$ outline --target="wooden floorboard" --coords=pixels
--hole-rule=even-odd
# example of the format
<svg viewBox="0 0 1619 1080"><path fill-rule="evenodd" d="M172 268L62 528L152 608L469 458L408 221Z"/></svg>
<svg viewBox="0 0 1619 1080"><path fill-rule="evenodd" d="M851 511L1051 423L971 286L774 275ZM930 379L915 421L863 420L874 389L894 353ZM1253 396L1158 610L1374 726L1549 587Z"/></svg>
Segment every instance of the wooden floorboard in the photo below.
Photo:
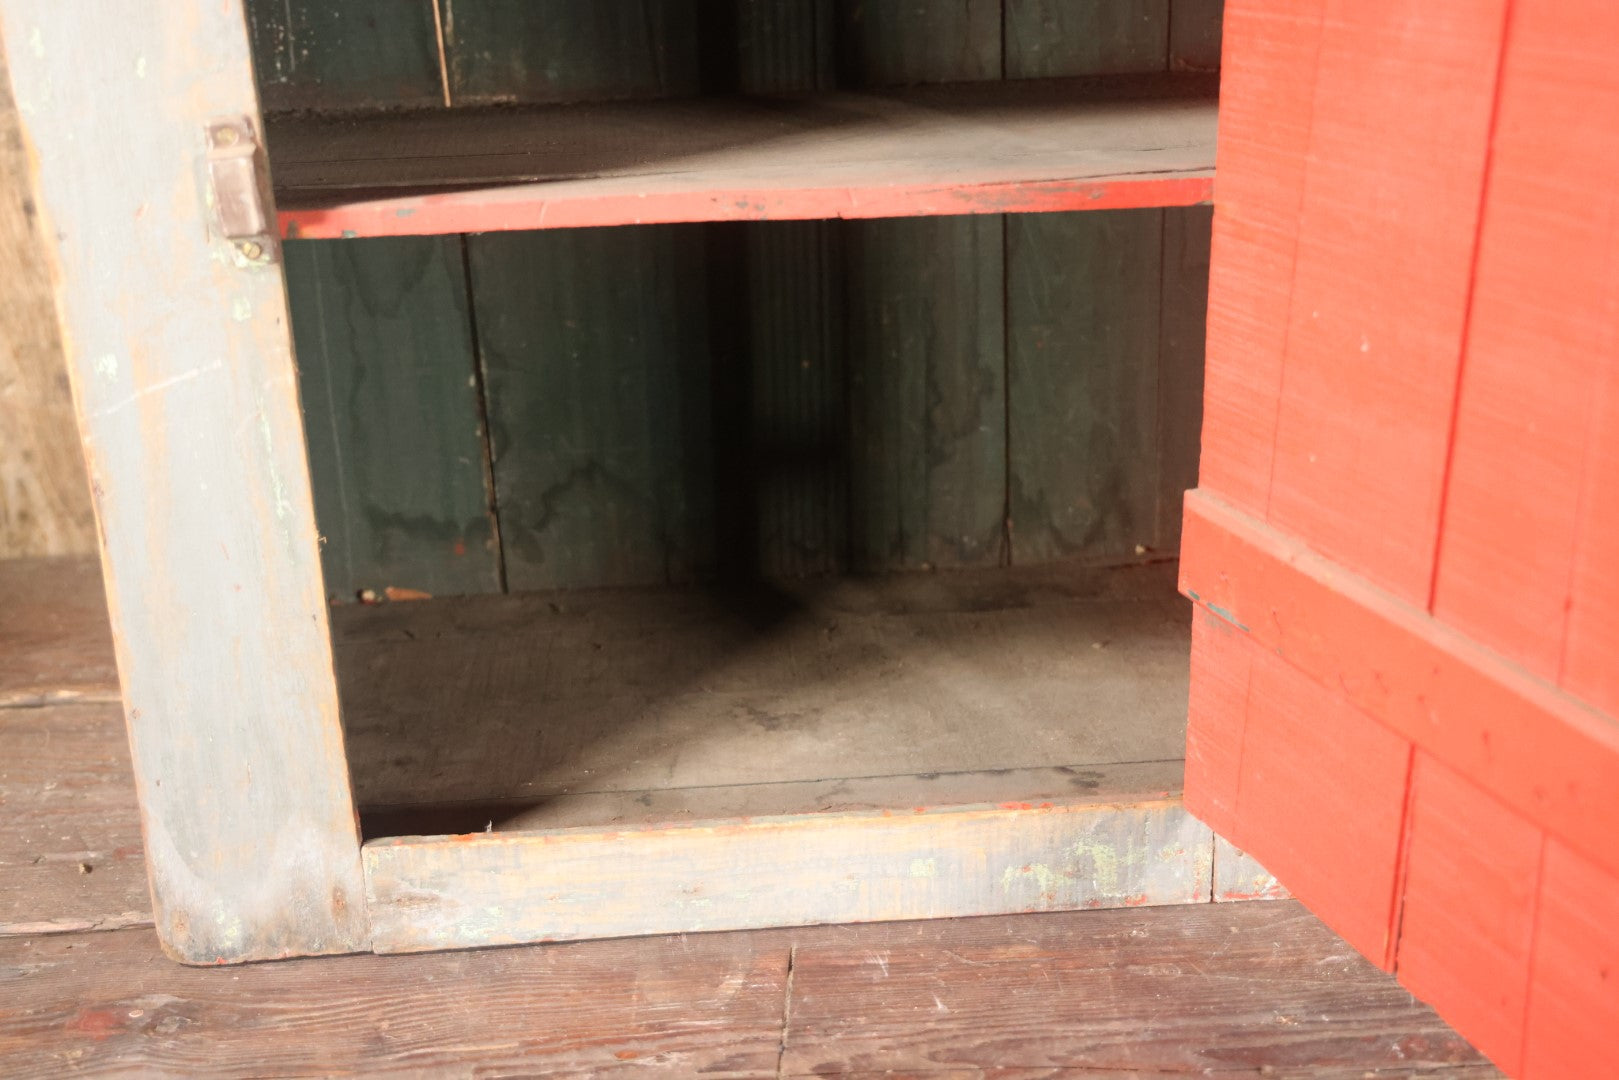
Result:
<svg viewBox="0 0 1619 1080"><path fill-rule="evenodd" d="M118 707L95 705L0 710L0 935L107 929L151 923L150 903L127 739Z"/></svg>
<svg viewBox="0 0 1619 1080"><path fill-rule="evenodd" d="M120 696L98 560L93 557L76 558L0 560L0 708L77 701L116 702Z"/></svg>
<svg viewBox="0 0 1619 1080"><path fill-rule="evenodd" d="M655 1067L680 1075L769 1077L880 1074L907 1076L1202 1075L1218 1076L1498 1076L1426 1008L1358 957L1293 901L640 939L410 956L305 960L227 969L185 969L162 958L148 930L0 940L0 1069L13 1078L153 1070L168 1075L206 1074L251 1061L254 1075L612 1075Z"/></svg>
<svg viewBox="0 0 1619 1080"><path fill-rule="evenodd" d="M1306 1069L1423 1070L1480 1062L1474 1050L1293 901L960 921L822 946L803 941L795 952L792 1011L783 1071L817 1075L887 1071L924 1074L950 1069L1079 1069L1129 1075L1248 1075Z"/></svg>

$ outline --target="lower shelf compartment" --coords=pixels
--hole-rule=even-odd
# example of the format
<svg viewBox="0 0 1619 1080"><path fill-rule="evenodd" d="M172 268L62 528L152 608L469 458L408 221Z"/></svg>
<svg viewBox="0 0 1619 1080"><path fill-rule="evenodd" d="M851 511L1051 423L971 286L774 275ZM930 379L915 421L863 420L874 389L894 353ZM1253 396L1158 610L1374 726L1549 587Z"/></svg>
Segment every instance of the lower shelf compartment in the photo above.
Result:
<svg viewBox="0 0 1619 1080"><path fill-rule="evenodd" d="M606 590L433 601L339 610L333 622L353 778L362 813L376 949L392 951L586 937L1205 901L1213 888L1215 837L1180 806L1190 609L1175 593L1171 564L1105 569L1058 566L801 582L739 591L693 588Z"/></svg>

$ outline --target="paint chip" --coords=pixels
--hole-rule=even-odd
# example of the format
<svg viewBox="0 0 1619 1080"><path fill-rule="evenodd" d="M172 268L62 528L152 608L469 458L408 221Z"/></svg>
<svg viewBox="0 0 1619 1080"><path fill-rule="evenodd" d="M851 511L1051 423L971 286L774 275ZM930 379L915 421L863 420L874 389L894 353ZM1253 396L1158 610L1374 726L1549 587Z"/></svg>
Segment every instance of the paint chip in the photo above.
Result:
<svg viewBox="0 0 1619 1080"><path fill-rule="evenodd" d="M119 363L116 355L110 353L95 359L94 368L97 373L109 381L116 381L118 375Z"/></svg>

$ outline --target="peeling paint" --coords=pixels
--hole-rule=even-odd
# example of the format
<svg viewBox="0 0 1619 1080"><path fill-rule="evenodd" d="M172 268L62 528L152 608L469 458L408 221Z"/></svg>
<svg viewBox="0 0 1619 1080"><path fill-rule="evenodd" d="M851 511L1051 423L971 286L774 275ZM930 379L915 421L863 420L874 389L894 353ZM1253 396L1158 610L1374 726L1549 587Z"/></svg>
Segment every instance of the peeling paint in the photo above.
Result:
<svg viewBox="0 0 1619 1080"><path fill-rule="evenodd" d="M1070 851L1074 860L1087 860L1090 865L1092 882L1101 893L1114 894L1119 890L1119 852L1112 844L1087 837L1075 843Z"/></svg>
<svg viewBox="0 0 1619 1080"><path fill-rule="evenodd" d="M239 323L246 323L252 318L253 310L251 302L247 297L239 296L232 301L232 319Z"/></svg>
<svg viewBox="0 0 1619 1080"><path fill-rule="evenodd" d="M937 877L937 867L936 860L931 858L923 859L913 859L910 865L910 877L914 879L930 879Z"/></svg>
<svg viewBox="0 0 1619 1080"><path fill-rule="evenodd" d="M109 353L94 360L94 368L97 373L109 381L116 381L119 369L119 362L116 354Z"/></svg>

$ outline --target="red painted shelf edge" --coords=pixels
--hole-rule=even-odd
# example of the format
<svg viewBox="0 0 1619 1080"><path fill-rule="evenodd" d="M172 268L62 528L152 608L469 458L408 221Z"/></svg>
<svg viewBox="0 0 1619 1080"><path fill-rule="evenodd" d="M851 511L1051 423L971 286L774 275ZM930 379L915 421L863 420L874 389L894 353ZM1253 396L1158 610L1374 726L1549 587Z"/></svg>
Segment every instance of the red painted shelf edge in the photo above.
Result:
<svg viewBox="0 0 1619 1080"><path fill-rule="evenodd" d="M1619 722L1306 547L1302 542L1230 506L1207 489L1187 493L1180 589L1194 602L1474 782L1607 871L1619 873L1619 850L1612 845L1610 823L1619 819Z"/></svg>
<svg viewBox="0 0 1619 1080"><path fill-rule="evenodd" d="M557 199L547 197L548 184L540 183L359 201L318 208L281 210L278 214L281 235L288 240L427 235L665 223L826 219L856 219L1010 213L1034 213L1188 206L1209 203L1213 198L1214 173L1206 171L1168 176L1129 176L947 186L901 185L661 193L649 196L625 194Z"/></svg>

